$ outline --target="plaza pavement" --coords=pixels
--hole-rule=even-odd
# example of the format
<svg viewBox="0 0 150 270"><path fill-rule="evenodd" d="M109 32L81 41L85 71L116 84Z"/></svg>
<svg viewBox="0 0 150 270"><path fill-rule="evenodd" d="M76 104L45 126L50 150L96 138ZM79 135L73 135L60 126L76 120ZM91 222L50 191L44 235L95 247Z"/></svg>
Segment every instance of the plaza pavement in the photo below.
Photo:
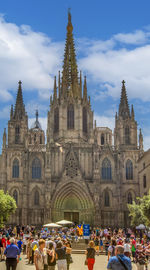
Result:
<svg viewBox="0 0 150 270"><path fill-rule="evenodd" d="M87 266L84 265L85 257L84 255L78 254L79 255L75 254L72 255L74 263L70 265L70 270L87 270ZM103 270L107 269L107 257L103 255L99 255L101 256L96 256L96 261L95 265L94 270ZM28 265L26 260L24 256L22 256L22 260L19 263L17 267L17 270L35 270L35 266L33 265ZM4 262L0 262L0 270L6 270L5 264ZM136 266L134 264L132 270L136 270ZM150 270L150 266L149 265L149 270ZM56 269L57 270L57 266Z"/></svg>

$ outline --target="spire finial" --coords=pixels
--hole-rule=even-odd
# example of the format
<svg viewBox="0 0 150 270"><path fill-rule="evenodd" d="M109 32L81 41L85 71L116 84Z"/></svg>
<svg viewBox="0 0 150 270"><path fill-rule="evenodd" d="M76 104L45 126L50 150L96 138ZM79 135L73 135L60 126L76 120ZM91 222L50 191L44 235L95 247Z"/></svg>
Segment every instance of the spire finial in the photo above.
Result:
<svg viewBox="0 0 150 270"><path fill-rule="evenodd" d="M38 117L39 113L38 115L38 110L36 110L36 122L38 121Z"/></svg>
<svg viewBox="0 0 150 270"><path fill-rule="evenodd" d="M125 80L122 81L122 86L125 87Z"/></svg>
<svg viewBox="0 0 150 270"><path fill-rule="evenodd" d="M71 33L72 33L73 29L72 23L71 20L71 10L69 7L68 12L68 20L67 31Z"/></svg>

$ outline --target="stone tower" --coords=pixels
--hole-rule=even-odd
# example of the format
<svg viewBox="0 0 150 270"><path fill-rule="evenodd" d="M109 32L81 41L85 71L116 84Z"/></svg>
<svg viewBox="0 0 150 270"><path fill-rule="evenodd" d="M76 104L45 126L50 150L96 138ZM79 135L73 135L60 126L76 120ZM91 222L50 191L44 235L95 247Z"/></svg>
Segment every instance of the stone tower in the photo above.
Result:
<svg viewBox="0 0 150 270"><path fill-rule="evenodd" d="M82 87L82 78L81 71L78 75L78 67L77 67L75 51L73 33L72 34L73 29L70 12L68 12L68 18L67 33L65 49L63 65L62 76L61 76L59 71L58 82L57 84L55 76L54 81L54 93L50 100L50 110L48 114L47 143L56 142L69 142L70 140L73 142L88 141L92 142L93 138L93 113L91 110L90 99L88 99L87 93L86 76L84 79L83 90Z"/></svg>
<svg viewBox="0 0 150 270"><path fill-rule="evenodd" d="M130 112L128 101L125 84L125 82L123 79L122 84L121 98L120 100L119 111L118 116L116 112L115 122L114 139L114 143L117 149L137 149L137 122L135 121L134 110L133 106L132 104L131 113Z"/></svg>
<svg viewBox="0 0 150 270"><path fill-rule="evenodd" d="M13 106L11 106L11 108L10 119L8 123L8 147L15 147L17 150L17 147L25 147L25 141L26 135L28 131L28 119L27 115L25 111L25 108L23 100L22 91L22 84L20 80L19 83L16 101L15 108L13 111Z"/></svg>

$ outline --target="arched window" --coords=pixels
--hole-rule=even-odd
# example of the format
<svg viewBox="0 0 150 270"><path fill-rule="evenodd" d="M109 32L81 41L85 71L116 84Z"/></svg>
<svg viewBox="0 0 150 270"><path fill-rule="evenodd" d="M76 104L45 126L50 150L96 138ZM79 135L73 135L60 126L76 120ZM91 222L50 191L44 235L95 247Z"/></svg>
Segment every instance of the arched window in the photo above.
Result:
<svg viewBox="0 0 150 270"><path fill-rule="evenodd" d="M126 165L126 179L129 180L133 180L133 165L131 160L127 160Z"/></svg>
<svg viewBox="0 0 150 270"><path fill-rule="evenodd" d="M15 159L13 162L12 175L13 178L19 178L19 163L18 159Z"/></svg>
<svg viewBox="0 0 150 270"><path fill-rule="evenodd" d="M40 135L40 144L42 144L42 135Z"/></svg>
<svg viewBox="0 0 150 270"><path fill-rule="evenodd" d="M21 127L17 126L15 128L15 143L18 144L20 139L20 128Z"/></svg>
<svg viewBox="0 0 150 270"><path fill-rule="evenodd" d="M146 188L147 186L146 175L144 175L143 178L143 188Z"/></svg>
<svg viewBox="0 0 150 270"><path fill-rule="evenodd" d="M105 199L104 197L105 202L104 203L105 207L109 207L110 205L110 201L109 192L107 191L105 191Z"/></svg>
<svg viewBox="0 0 150 270"><path fill-rule="evenodd" d="M37 158L35 158L32 163L32 178L35 179L40 179L41 177L41 163L39 159Z"/></svg>
<svg viewBox="0 0 150 270"><path fill-rule="evenodd" d="M15 200L17 205L18 203L18 193L15 189L13 193L13 197Z"/></svg>
<svg viewBox="0 0 150 270"><path fill-rule="evenodd" d="M125 144L130 144L130 131L129 126L126 126L125 129Z"/></svg>
<svg viewBox="0 0 150 270"><path fill-rule="evenodd" d="M83 132L86 133L87 133L87 110L85 106L83 109Z"/></svg>
<svg viewBox="0 0 150 270"><path fill-rule="evenodd" d="M57 133L59 130L59 109L57 108L55 108L54 113L54 133Z"/></svg>
<svg viewBox="0 0 150 270"><path fill-rule="evenodd" d="M102 163L102 179L105 180L111 180L112 178L111 161L110 163L110 160L107 158L105 158Z"/></svg>
<svg viewBox="0 0 150 270"><path fill-rule="evenodd" d="M36 141L36 132L34 135L34 144Z"/></svg>
<svg viewBox="0 0 150 270"><path fill-rule="evenodd" d="M130 191L128 194L128 204L132 204L133 202L132 195Z"/></svg>
<svg viewBox="0 0 150 270"><path fill-rule="evenodd" d="M104 141L105 143L104 138L104 134L101 134L101 145L104 145Z"/></svg>
<svg viewBox="0 0 150 270"><path fill-rule="evenodd" d="M68 107L67 112L67 128L70 129L74 129L74 107L71 103Z"/></svg>
<svg viewBox="0 0 150 270"><path fill-rule="evenodd" d="M34 205L38 206L39 204L39 192L36 190L34 194Z"/></svg>

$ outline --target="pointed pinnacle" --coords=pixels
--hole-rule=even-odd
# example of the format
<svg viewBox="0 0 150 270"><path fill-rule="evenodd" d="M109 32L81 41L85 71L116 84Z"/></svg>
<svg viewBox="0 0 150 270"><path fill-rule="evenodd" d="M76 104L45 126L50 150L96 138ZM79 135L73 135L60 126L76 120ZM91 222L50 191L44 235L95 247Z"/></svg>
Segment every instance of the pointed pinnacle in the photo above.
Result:
<svg viewBox="0 0 150 270"><path fill-rule="evenodd" d="M83 99L86 100L87 100L87 89L86 76L84 76L84 84L83 95Z"/></svg>
<svg viewBox="0 0 150 270"><path fill-rule="evenodd" d="M130 118L130 112L128 102L127 94L126 91L125 82L123 79L122 84L122 88L120 101L119 110L119 116L121 116L124 118L122 119Z"/></svg>
<svg viewBox="0 0 150 270"><path fill-rule="evenodd" d="M58 99L57 98L57 90L56 79L56 75L54 78L54 100Z"/></svg>
<svg viewBox="0 0 150 270"><path fill-rule="evenodd" d="M133 120L135 115L134 114L134 108L132 103L131 110L131 117Z"/></svg>

